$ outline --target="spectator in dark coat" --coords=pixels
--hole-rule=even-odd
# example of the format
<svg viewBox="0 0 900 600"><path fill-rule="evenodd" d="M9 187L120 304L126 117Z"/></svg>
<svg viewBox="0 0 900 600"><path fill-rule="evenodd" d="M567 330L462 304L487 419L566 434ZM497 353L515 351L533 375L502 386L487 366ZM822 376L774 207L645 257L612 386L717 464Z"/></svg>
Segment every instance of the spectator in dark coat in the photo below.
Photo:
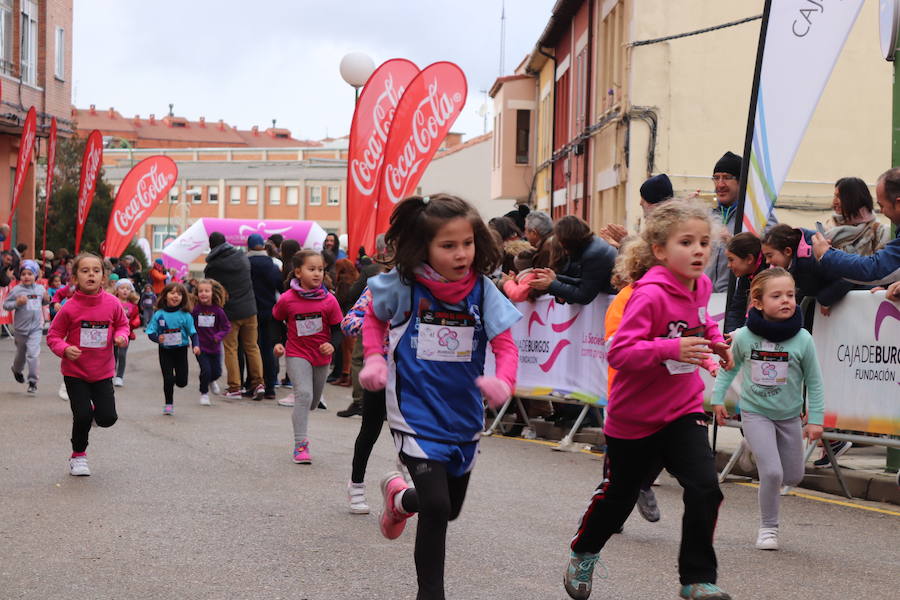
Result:
<svg viewBox="0 0 900 600"><path fill-rule="evenodd" d="M569 215L560 219L554 227L554 237L559 250L554 262L560 272L547 268L535 269L536 278L528 284L535 289L544 291L567 303L590 304L599 293L616 293L610 282L612 271L617 255L615 248L592 233L586 222L575 216Z"/></svg>
<svg viewBox="0 0 900 600"><path fill-rule="evenodd" d="M277 362L273 351L275 343L280 342L280 331L276 328L272 313L278 294L283 289L281 272L271 258L265 248L265 242L260 234L251 234L248 239L248 257L250 265L250 274L256 303L258 332L258 345L261 357L265 390L264 399L275 399L275 386L277 382Z"/></svg>
<svg viewBox="0 0 900 600"><path fill-rule="evenodd" d="M227 397L241 397L241 373L238 360L238 343L246 356L250 389L246 391L256 399L261 399L265 392L262 377L262 366L260 353L257 343L258 333L256 301L251 280L249 260L245 254L226 242L223 233L214 232L208 237L211 250L206 259L207 265L204 270L204 276L220 282L228 293L229 297L224 309L232 325L231 329L223 341L228 383Z"/></svg>

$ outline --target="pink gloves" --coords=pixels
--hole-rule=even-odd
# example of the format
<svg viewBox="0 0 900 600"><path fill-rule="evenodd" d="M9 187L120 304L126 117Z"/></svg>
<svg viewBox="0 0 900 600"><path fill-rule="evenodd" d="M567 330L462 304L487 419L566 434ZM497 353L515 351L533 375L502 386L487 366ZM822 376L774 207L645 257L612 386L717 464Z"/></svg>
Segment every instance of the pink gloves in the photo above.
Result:
<svg viewBox="0 0 900 600"><path fill-rule="evenodd" d="M380 354L372 354L365 358L363 369L359 372L359 379L360 383L366 390L373 391L378 391L384 389L386 385L387 375L387 366L385 358Z"/></svg>
<svg viewBox="0 0 900 600"><path fill-rule="evenodd" d="M479 389L487 400L490 408L495 410L500 408L511 397L511 391L507 383L497 377L489 376L481 376L476 378L475 382ZM359 378L362 380L362 373Z"/></svg>

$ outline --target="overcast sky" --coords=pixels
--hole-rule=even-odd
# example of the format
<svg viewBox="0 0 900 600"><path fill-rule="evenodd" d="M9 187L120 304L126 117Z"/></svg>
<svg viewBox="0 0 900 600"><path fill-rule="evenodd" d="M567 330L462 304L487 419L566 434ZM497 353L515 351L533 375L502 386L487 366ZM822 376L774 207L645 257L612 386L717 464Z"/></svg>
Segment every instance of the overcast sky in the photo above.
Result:
<svg viewBox="0 0 900 600"><path fill-rule="evenodd" d="M482 118L476 113L485 100L485 93L499 74L501 0L255 0L74 0L73 65L73 104L83 109L94 103L99 109L114 108L127 117L167 114L169 102L175 104L174 114L194 120L203 115L209 121L223 120L242 129L270 127L273 118L300 140L348 134L353 107L353 91L339 75L339 60L351 50L369 53L376 65L392 57L409 58L421 68L439 59L458 63L468 78L469 100L453 128L471 138L484 132ZM505 74L510 74L522 58L530 52L547 22L555 0L506 0Z"/></svg>

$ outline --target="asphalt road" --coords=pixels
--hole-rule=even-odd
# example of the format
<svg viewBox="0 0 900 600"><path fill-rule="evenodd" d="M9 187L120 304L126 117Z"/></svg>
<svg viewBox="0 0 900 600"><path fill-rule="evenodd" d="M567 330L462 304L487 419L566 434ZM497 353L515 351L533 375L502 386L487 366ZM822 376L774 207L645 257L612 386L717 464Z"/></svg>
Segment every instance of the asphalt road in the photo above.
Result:
<svg viewBox="0 0 900 600"><path fill-rule="evenodd" d="M310 422L312 466L292 464L290 409L264 402L214 400L212 408L197 404L196 365L192 361L190 387L176 391L176 415L163 417L161 384L155 349L143 338L131 350L125 387L116 392L120 421L110 429L93 429L88 454L94 475L77 479L67 474L71 417L67 404L55 396L60 379L57 359L44 347L43 376L37 396L28 396L7 370L12 358L12 341L0 339L0 558L0 598L5 599L402 599L415 597L413 554L415 518L398 541L384 540L377 527L379 477L393 466L393 445L384 432L369 463L371 515L349 515L345 489L359 418L339 419L333 414L348 403L348 390L327 385L328 411L316 411ZM504 438L485 439L462 514L449 528L446 573L448 599L566 599L561 583L568 542L599 475L601 462L591 454L554 452L546 445ZM753 548L758 523L755 489L728 482L716 536L721 586L738 599L816 598L820 599L895 598L900 584L900 511L896 506L858 503L872 510L837 504L838 498L785 497L782 514L782 551L766 553ZM602 553L611 574L607 581L596 580L593 598L677 598L676 556L680 534L680 487L666 475L656 490L664 518L657 524L646 523L635 513Z"/></svg>

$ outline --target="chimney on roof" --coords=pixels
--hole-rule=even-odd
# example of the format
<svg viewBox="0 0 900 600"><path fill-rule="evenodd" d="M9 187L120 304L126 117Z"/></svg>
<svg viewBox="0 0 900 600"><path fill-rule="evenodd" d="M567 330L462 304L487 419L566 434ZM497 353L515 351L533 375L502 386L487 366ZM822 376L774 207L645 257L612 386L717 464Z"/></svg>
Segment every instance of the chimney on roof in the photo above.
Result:
<svg viewBox="0 0 900 600"><path fill-rule="evenodd" d="M110 107L108 113L109 118L111 119L115 118L115 112L114 107Z"/></svg>
<svg viewBox="0 0 900 600"><path fill-rule="evenodd" d="M219 119L218 122L218 129L221 131L225 131L226 129L223 119Z"/></svg>
<svg viewBox="0 0 900 600"><path fill-rule="evenodd" d="M78 109L76 107L72 106L71 109L71 115L72 117L76 117L79 113Z"/></svg>
<svg viewBox="0 0 900 600"><path fill-rule="evenodd" d="M155 114L150 114L149 117L149 122L151 125L155 125L156 123L156 121Z"/></svg>
<svg viewBox="0 0 900 600"><path fill-rule="evenodd" d="M137 114L134 116L133 123L134 125L139 126L141 125L140 120L140 116L141 115Z"/></svg>
<svg viewBox="0 0 900 600"><path fill-rule="evenodd" d="M253 135L256 136L260 135L259 134L258 126L254 125L251 130Z"/></svg>
<svg viewBox="0 0 900 600"><path fill-rule="evenodd" d="M169 111L168 116L174 116L173 110L174 106L174 104L173 103L169 103Z"/></svg>
<svg viewBox="0 0 900 600"><path fill-rule="evenodd" d="M92 115L96 115L96 108L94 104L91 104L89 109L89 113Z"/></svg>
<svg viewBox="0 0 900 600"><path fill-rule="evenodd" d="M272 119L272 127L273 129L276 128L276 119Z"/></svg>
<svg viewBox="0 0 900 600"><path fill-rule="evenodd" d="M206 126L205 118L204 116L200 116L199 119L199 125L201 128L205 128Z"/></svg>

